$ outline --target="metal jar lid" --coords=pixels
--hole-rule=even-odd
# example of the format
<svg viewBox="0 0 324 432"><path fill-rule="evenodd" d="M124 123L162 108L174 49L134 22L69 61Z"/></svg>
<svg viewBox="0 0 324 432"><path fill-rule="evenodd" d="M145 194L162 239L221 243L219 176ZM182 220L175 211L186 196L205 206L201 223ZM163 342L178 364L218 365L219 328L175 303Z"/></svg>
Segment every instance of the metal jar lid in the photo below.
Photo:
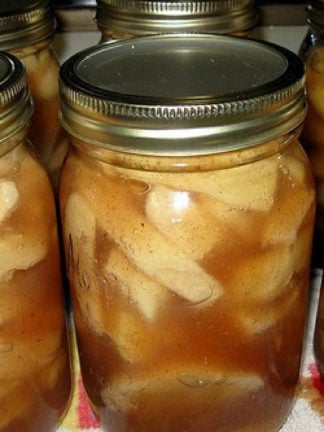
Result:
<svg viewBox="0 0 324 432"><path fill-rule="evenodd" d="M8 53L2 52L0 50L0 142L4 141L19 131L27 125L32 115L33 109L31 100L26 82L25 69L21 62L14 56Z"/></svg>
<svg viewBox="0 0 324 432"><path fill-rule="evenodd" d="M246 31L253 28L257 20L257 14L254 0L214 0L196 1L190 0L176 1L172 0L166 1L142 0L97 0L96 19L98 28L104 32L113 31L136 36L160 33L191 32L201 32L223 34Z"/></svg>
<svg viewBox="0 0 324 432"><path fill-rule="evenodd" d="M268 43L236 37L204 34L169 34L144 37L97 45L74 55L62 65L60 74L61 118L63 126L73 135L97 145L139 154L184 155L206 154L252 146L274 139L294 129L303 122L305 114L304 65L299 57L285 48Z"/></svg>
<svg viewBox="0 0 324 432"><path fill-rule="evenodd" d="M0 2L0 50L9 50L24 46L50 38L54 34L55 28L55 20L53 11L50 0L16 0L11 2L7 1Z"/></svg>
<svg viewBox="0 0 324 432"><path fill-rule="evenodd" d="M307 21L310 25L312 27L320 31L324 31L324 0L313 0L306 3L306 11Z"/></svg>

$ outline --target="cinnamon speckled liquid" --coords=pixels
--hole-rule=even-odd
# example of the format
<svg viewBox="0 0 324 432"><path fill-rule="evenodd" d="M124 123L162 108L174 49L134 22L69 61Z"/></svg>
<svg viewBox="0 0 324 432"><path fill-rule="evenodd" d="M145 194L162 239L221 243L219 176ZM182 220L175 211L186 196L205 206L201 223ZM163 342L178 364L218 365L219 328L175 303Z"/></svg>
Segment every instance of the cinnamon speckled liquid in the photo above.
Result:
<svg viewBox="0 0 324 432"><path fill-rule="evenodd" d="M233 154L221 155L222 163L218 164L219 155L187 158L182 167L166 169L166 162L153 157L113 155L104 149L92 154L89 146L75 140L63 172L60 202L82 371L87 392L105 430L111 432L273 432L280 428L292 408L298 377L303 338L314 215L314 187L307 158L296 139L279 149L278 142L266 143L274 150L261 159L256 155L240 165L233 165Z"/></svg>
<svg viewBox="0 0 324 432"><path fill-rule="evenodd" d="M324 134L324 108L323 104L324 86L324 44L319 42L305 51L303 56L305 61L306 69L306 82L308 109L308 113L306 117L301 137L301 141L306 151L311 162L312 170L314 175L316 187L316 198L317 204L315 228L314 246L313 259L315 267L323 268L324 226Z"/></svg>
<svg viewBox="0 0 324 432"><path fill-rule="evenodd" d="M60 262L55 209L50 183L42 167L22 142L0 158L0 320L0 432L55 432L68 405L71 387L71 379Z"/></svg>
<svg viewBox="0 0 324 432"><path fill-rule="evenodd" d="M55 190L57 190L61 166L67 153L68 140L60 124L58 116L59 107L58 76L60 64L58 59L50 44L51 41L43 41L28 46L12 49L11 52L21 60L25 65L28 84L34 103L34 111L28 133L28 137L34 147L49 175Z"/></svg>

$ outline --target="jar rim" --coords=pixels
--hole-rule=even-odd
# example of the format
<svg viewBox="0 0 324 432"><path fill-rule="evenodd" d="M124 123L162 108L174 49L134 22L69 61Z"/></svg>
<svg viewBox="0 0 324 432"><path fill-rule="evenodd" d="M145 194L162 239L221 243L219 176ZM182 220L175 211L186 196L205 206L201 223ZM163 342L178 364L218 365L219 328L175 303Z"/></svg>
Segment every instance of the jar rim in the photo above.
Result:
<svg viewBox="0 0 324 432"><path fill-rule="evenodd" d="M309 25L317 30L322 31L323 31L324 27L324 0L310 0L306 5L305 9L306 13L307 21Z"/></svg>
<svg viewBox="0 0 324 432"><path fill-rule="evenodd" d="M33 106L26 80L25 68L19 59L9 53L3 52L0 51L0 143L24 128L29 121L33 111Z"/></svg>
<svg viewBox="0 0 324 432"><path fill-rule="evenodd" d="M298 126L305 117L304 66L298 56L283 47L250 39L204 34L168 34L142 37L130 40L101 44L78 53L64 63L60 70L61 119L66 128L88 134L93 132L101 134L100 140L126 141L129 148L140 150L141 142L150 141L155 151L215 151L215 145L222 149L259 142L273 138Z"/></svg>
<svg viewBox="0 0 324 432"><path fill-rule="evenodd" d="M258 16L254 0L200 0L196 1L188 0L177 1L127 0L97 0L96 14L95 18L98 28L103 32L117 32L135 35L143 35L173 32L208 32L221 34L248 31L256 25Z"/></svg>
<svg viewBox="0 0 324 432"><path fill-rule="evenodd" d="M25 0L20 0L9 5L6 1L0 8L0 50L8 50L29 45L38 42L49 39L55 34L56 23L53 9L50 0L36 0L32 2Z"/></svg>

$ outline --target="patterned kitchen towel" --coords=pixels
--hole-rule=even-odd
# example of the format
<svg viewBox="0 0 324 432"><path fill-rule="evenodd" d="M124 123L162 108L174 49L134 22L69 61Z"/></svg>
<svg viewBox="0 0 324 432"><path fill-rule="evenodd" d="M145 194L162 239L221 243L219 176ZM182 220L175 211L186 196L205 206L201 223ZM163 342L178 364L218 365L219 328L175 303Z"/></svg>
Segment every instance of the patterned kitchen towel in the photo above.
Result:
<svg viewBox="0 0 324 432"><path fill-rule="evenodd" d="M306 333L305 350L302 370L297 400L293 410L288 420L280 432L324 432L324 383L320 378L319 373L314 360L312 345L315 319L322 274L320 271L314 271L312 282L312 294L309 313L308 328ZM82 382L78 360L74 340L73 344L73 357L75 377L75 383L72 401L70 408L57 432L103 432L89 404Z"/></svg>

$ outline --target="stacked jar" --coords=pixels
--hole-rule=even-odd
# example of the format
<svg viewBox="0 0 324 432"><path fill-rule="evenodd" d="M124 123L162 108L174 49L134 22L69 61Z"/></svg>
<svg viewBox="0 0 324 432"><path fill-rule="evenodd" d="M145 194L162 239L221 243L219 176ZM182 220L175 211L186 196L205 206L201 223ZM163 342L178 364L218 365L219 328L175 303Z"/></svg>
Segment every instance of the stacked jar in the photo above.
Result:
<svg viewBox="0 0 324 432"><path fill-rule="evenodd" d="M26 138L32 112L32 104L26 83L24 66L17 58L8 53L0 52L0 59L0 384L0 432L13 432L17 431L34 432L39 431L54 432L68 404L71 384L70 367L61 273L55 205L51 186L47 175L27 143Z"/></svg>
<svg viewBox="0 0 324 432"><path fill-rule="evenodd" d="M315 328L314 335L314 354L320 375L324 381L324 283L322 278L319 298L317 311Z"/></svg>
<svg viewBox="0 0 324 432"><path fill-rule="evenodd" d="M254 0L232 0L192 1L188 0L169 2L171 1L137 0L97 0L97 6L96 21L102 37L102 42L160 33L172 33L191 32L226 34L231 34L239 36L246 36L254 27L257 20L257 14Z"/></svg>
<svg viewBox="0 0 324 432"><path fill-rule="evenodd" d="M57 187L58 179L61 166L67 151L67 140L62 130L58 117L59 98L58 93L58 81L59 63L52 46L55 28L55 19L50 0L21 0L13 2L0 2L0 49L11 52L23 62L26 68L28 84L34 102L35 108L28 135L41 160L49 174L54 186Z"/></svg>
<svg viewBox="0 0 324 432"><path fill-rule="evenodd" d="M301 139L310 159L316 184L317 208L314 241L313 262L315 267L324 268L324 0L314 0L308 2L306 6L307 21L309 25L309 29L300 49L300 54L306 65L306 84L308 104L308 112L302 133ZM324 377L324 288L322 282L316 321L314 339L314 352L316 361L320 370L320 374Z"/></svg>
<svg viewBox="0 0 324 432"><path fill-rule="evenodd" d="M308 112L301 138L301 140L307 152L311 162L316 182L317 198L317 213L314 243L314 265L323 269L324 263L323 259L324 255L324 101L324 0L309 1L306 7L307 18L309 25L309 30L303 42L300 50L300 54L306 65L306 85L308 104Z"/></svg>
<svg viewBox="0 0 324 432"><path fill-rule="evenodd" d="M60 206L82 374L87 393L104 429L110 432L196 431L218 432L273 432L279 430L292 409L298 381L306 312L315 206L315 191L309 162L298 140L305 115L304 68L300 57L283 48L239 37L189 33L148 36L101 44L76 54L62 65L60 77L62 122L70 137L71 147L61 177Z"/></svg>

